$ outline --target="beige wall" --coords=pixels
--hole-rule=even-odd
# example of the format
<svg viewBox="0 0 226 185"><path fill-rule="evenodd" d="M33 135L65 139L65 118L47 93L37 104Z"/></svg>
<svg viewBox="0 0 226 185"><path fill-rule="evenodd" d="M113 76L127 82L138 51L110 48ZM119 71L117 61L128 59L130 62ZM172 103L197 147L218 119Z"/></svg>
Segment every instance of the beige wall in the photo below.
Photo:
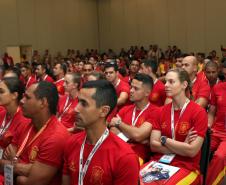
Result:
<svg viewBox="0 0 226 185"><path fill-rule="evenodd" d="M219 53L220 44L224 44L226 47L226 39L225 35L226 31L226 16L225 12L226 4L226 0L215 0L217 1L209 0L99 0L98 12L99 16L99 30L100 48L105 49L110 47L116 50L120 49L122 47L128 47L131 45L142 45L146 46L157 43L160 47L165 48L169 45L177 45L182 49L188 52L193 51L198 51L207 52L213 49L217 49Z"/></svg>
<svg viewBox="0 0 226 185"><path fill-rule="evenodd" d="M0 53L2 53L8 45L32 45L34 49L43 50L49 47L52 53L60 50L65 52L66 48L82 49L89 48L99 48L102 50L110 48L118 50L122 47L128 48L131 45L142 45L146 46L157 43L160 47L165 48L169 45L177 45L182 49L186 51L202 51L207 52L212 49L219 49L220 44L226 45L226 17L225 13L226 4L226 0L134 0L0 0Z"/></svg>
<svg viewBox="0 0 226 185"><path fill-rule="evenodd" d="M50 48L51 52L53 53L59 50L65 52L66 48L80 49L84 50L86 48L98 48L98 37L97 4L96 0L0 0L0 54L4 51L7 45L32 45L34 49L42 50Z"/></svg>

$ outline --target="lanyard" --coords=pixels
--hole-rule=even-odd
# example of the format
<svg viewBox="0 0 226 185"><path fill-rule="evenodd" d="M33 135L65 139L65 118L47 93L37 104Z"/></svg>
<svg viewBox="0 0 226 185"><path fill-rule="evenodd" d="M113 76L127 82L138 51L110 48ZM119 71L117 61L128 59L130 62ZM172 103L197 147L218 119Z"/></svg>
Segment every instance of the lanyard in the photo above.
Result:
<svg viewBox="0 0 226 185"><path fill-rule="evenodd" d="M116 84L115 87L116 89L119 84L121 80L119 79Z"/></svg>
<svg viewBox="0 0 226 185"><path fill-rule="evenodd" d="M64 78L62 78L58 80L54 83L57 84L59 82L64 80Z"/></svg>
<svg viewBox="0 0 226 185"><path fill-rule="evenodd" d="M174 109L173 104L172 102L171 113L171 125L172 139L175 140L176 136L175 132L177 125L179 122L179 120L184 112L186 108L190 101L191 100L187 99L182 108L180 114L176 125L174 127Z"/></svg>
<svg viewBox="0 0 226 185"><path fill-rule="evenodd" d="M18 159L26 147L29 147L41 134L45 130L49 123L52 119L52 118L51 116L39 131L38 131L31 141L27 144L29 137L31 133L33 127L30 128L26 136L18 150L16 154L16 159Z"/></svg>
<svg viewBox="0 0 226 185"><path fill-rule="evenodd" d="M136 106L134 107L132 117L132 126L135 126L137 121L143 112L149 107L150 103L148 103L140 112L136 118L135 119L136 110Z"/></svg>
<svg viewBox="0 0 226 185"><path fill-rule="evenodd" d="M2 124L0 128L0 137L5 133L10 126L16 114L19 112L20 108L18 107L16 112L11 119L10 119L8 123L6 123L7 112L3 120Z"/></svg>
<svg viewBox="0 0 226 185"><path fill-rule="evenodd" d="M69 105L69 97L68 95L66 101L64 105L63 111L59 116L58 118L60 122L63 115L67 110L68 112L68 110L72 104L72 101Z"/></svg>
<svg viewBox="0 0 226 185"><path fill-rule="evenodd" d="M86 140L86 136L81 147L79 161L79 174L78 185L83 185L83 180L85 176L88 169L90 163L94 155L98 149L108 136L109 135L109 131L106 127L106 129L95 145L88 157L85 164L84 163L84 168L83 165L83 158L84 148Z"/></svg>
<svg viewBox="0 0 226 185"><path fill-rule="evenodd" d="M43 77L43 81L45 81L48 75L46 74L44 78Z"/></svg>
<svg viewBox="0 0 226 185"><path fill-rule="evenodd" d="M197 78L196 77L192 80L191 85L193 86Z"/></svg>
<svg viewBox="0 0 226 185"><path fill-rule="evenodd" d="M31 76L30 76L26 84L26 89L31 79Z"/></svg>

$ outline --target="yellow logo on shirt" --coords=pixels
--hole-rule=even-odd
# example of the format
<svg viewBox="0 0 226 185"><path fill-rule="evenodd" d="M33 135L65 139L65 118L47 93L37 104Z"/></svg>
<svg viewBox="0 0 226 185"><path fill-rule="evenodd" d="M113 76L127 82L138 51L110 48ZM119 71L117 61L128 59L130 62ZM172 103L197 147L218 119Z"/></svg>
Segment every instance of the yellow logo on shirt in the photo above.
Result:
<svg viewBox="0 0 226 185"><path fill-rule="evenodd" d="M92 169L92 175L91 173L90 183L93 185L101 185L103 184L102 179L104 172L104 170L99 166L94 166Z"/></svg>
<svg viewBox="0 0 226 185"><path fill-rule="evenodd" d="M180 135L186 135L189 129L189 123L187 122L180 122L178 132Z"/></svg>
<svg viewBox="0 0 226 185"><path fill-rule="evenodd" d="M29 157L30 162L34 162L37 156L39 150L37 146L33 146L31 151Z"/></svg>

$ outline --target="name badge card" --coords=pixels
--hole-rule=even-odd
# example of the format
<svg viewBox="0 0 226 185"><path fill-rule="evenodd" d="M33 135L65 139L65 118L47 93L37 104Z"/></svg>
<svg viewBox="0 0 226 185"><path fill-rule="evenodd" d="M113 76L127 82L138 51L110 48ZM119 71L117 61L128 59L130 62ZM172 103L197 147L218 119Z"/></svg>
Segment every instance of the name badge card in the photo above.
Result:
<svg viewBox="0 0 226 185"><path fill-rule="evenodd" d="M4 185L13 185L13 166L8 164L6 165L4 165Z"/></svg>
<svg viewBox="0 0 226 185"><path fill-rule="evenodd" d="M0 159L2 159L3 153L3 149L0 148Z"/></svg>
<svg viewBox="0 0 226 185"><path fill-rule="evenodd" d="M129 139L129 138L125 136L121 131L117 136L123 140L123 141L127 142Z"/></svg>
<svg viewBox="0 0 226 185"><path fill-rule="evenodd" d="M175 156L175 154L166 154L162 156L159 161L160 162L164 163L169 164L171 163Z"/></svg>

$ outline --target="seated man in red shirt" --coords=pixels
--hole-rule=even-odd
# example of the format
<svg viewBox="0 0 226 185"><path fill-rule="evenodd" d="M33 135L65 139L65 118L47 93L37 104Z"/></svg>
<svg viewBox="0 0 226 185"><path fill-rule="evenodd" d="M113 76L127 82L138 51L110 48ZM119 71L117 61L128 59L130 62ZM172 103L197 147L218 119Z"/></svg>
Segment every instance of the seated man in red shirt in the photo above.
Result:
<svg viewBox="0 0 226 185"><path fill-rule="evenodd" d="M116 90L117 95L118 99L117 100L117 104L120 108L127 103L129 96L129 84L125 82L118 77L118 68L117 64L113 62L108 62L110 63L106 63L105 67L104 72L106 76L106 79L113 84Z"/></svg>
<svg viewBox="0 0 226 185"><path fill-rule="evenodd" d="M77 126L85 128L85 131L71 136L65 147L64 156L63 185L94 185L98 184L105 185L137 185L138 183L139 165L138 160L135 154L128 144L123 141L108 130L106 126L106 117L114 108L117 102L117 96L113 85L109 82L105 80L99 80L95 81L90 81L85 83L81 89L78 97L79 101L76 111L78 117Z"/></svg>
<svg viewBox="0 0 226 185"><path fill-rule="evenodd" d="M26 89L30 87L32 84L36 83L36 79L35 78L32 74L31 70L31 66L28 64L24 63L22 67L21 68L21 73L23 81L23 83Z"/></svg>
<svg viewBox="0 0 226 185"><path fill-rule="evenodd" d="M82 81L84 84L87 80L87 77L90 76L88 75L92 73L94 69L92 64L88 62L84 64L83 68L82 79L83 77Z"/></svg>
<svg viewBox="0 0 226 185"><path fill-rule="evenodd" d="M35 72L37 77L37 81L47 81L53 83L54 81L47 73L47 68L46 64L38 64L36 67L36 68Z"/></svg>
<svg viewBox="0 0 226 185"><path fill-rule="evenodd" d="M149 102L149 95L153 85L153 81L151 77L145 74L138 73L140 74L135 75L134 79L132 80L130 94L130 99L134 104L123 107L118 113L117 116L112 119L110 125L112 131L131 145L133 149L139 157L141 164L149 159L150 149L149 140L153 123L157 122L158 117L160 111L158 107L154 105Z"/></svg>
<svg viewBox="0 0 226 185"><path fill-rule="evenodd" d="M107 80L113 84L116 90L117 96L118 97L117 101L117 105L115 108L108 117L107 120L107 122L110 122L113 117L117 114L118 110L119 110L129 102L129 93L130 89L129 84L120 79L118 75L118 67L116 63L112 61L105 64L104 72Z"/></svg>
<svg viewBox="0 0 226 185"><path fill-rule="evenodd" d="M160 80L158 80L157 75L156 75L158 67L157 62L155 59L148 59L150 60L145 60L141 65L141 67L140 72L148 75L153 78L154 84L152 90L149 97L150 102L159 107L164 105L166 98L165 87L162 81Z"/></svg>
<svg viewBox="0 0 226 185"><path fill-rule="evenodd" d="M64 95L65 91L63 86L64 84L64 77L67 71L67 67L66 64L59 62L58 61L55 65L54 69L53 70L55 78L56 76L56 81L53 83L56 85L59 95Z"/></svg>
<svg viewBox="0 0 226 185"><path fill-rule="evenodd" d="M50 82L42 81L29 87L25 93L24 98L21 100L23 115L31 119L32 126L24 127L23 134L24 137L19 137L13 141L13 147L10 145L7 151L11 151L11 158L13 153L16 154L13 161L14 167L14 172L16 176L16 180L17 184L24 185L36 185L40 184L53 185L61 185L61 177L60 170L63 164L63 150L66 140L70 137L68 132L63 125L58 122L56 116L55 117L58 100L58 95L56 87ZM16 149L12 152L12 148Z"/></svg>
<svg viewBox="0 0 226 185"><path fill-rule="evenodd" d="M182 68L188 72L190 79L192 87L192 92L191 99L192 99L198 104L204 108L207 107L210 93L210 88L208 82L206 78L202 78L202 76L198 75L197 76L198 68L198 62L195 56L186 56L182 61Z"/></svg>
<svg viewBox="0 0 226 185"><path fill-rule="evenodd" d="M78 73L68 73L65 75L64 82L65 80L64 84L65 92L69 93L65 95L60 97L58 105L58 109L57 116L59 121L67 128L69 132L71 132L75 131L76 114L74 110L78 103L78 96L81 79L81 75Z"/></svg>
<svg viewBox="0 0 226 185"><path fill-rule="evenodd" d="M129 75L123 78L123 79L125 82L130 84L132 80L138 72L140 68L140 62L137 60L132 60L129 66Z"/></svg>

